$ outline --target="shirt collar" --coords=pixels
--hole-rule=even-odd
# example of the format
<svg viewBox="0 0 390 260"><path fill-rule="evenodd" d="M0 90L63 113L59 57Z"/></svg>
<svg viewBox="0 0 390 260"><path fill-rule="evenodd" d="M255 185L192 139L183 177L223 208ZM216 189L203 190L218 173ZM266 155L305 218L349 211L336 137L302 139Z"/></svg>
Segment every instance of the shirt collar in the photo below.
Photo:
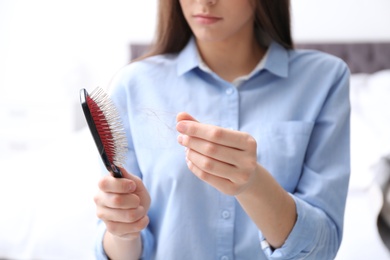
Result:
<svg viewBox="0 0 390 260"><path fill-rule="evenodd" d="M192 37L189 41L185 47L179 54L177 60L177 75L180 76L193 69L200 66L199 62L197 46L196 47L195 39Z"/></svg>
<svg viewBox="0 0 390 260"><path fill-rule="evenodd" d="M283 47L277 43L273 41L270 45L269 47L267 60L265 62L264 69L265 69L274 74L280 77L287 77L288 75L289 63L289 55L288 50L287 50Z"/></svg>
<svg viewBox="0 0 390 260"><path fill-rule="evenodd" d="M288 51L276 42L272 42L269 47L267 54L268 57L265 59L265 63L263 68L276 75L280 77L287 77L288 75L289 58ZM177 71L178 77L193 69L197 67L201 67L201 60L200 60L196 44L193 36L183 50L179 53L177 61Z"/></svg>

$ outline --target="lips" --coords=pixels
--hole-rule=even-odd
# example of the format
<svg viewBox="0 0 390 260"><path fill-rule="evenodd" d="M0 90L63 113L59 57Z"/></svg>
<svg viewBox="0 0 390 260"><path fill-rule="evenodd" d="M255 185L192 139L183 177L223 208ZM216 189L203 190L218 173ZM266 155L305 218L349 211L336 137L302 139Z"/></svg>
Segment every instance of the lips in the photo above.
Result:
<svg viewBox="0 0 390 260"><path fill-rule="evenodd" d="M205 25L210 25L218 22L222 20L222 18L220 17L210 15L202 14L196 14L198 15L194 15L193 17L197 23Z"/></svg>

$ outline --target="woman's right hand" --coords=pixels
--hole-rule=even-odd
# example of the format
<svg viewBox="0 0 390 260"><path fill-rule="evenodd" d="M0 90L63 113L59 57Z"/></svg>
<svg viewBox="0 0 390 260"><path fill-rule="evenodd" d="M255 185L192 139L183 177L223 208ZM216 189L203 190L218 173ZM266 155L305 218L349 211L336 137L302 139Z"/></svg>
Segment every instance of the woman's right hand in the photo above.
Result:
<svg viewBox="0 0 390 260"><path fill-rule="evenodd" d="M94 198L97 208L97 216L106 223L107 231L115 237L127 240L132 240L140 237L140 231L147 227L149 220L147 213L149 209L151 200L149 194L140 178L128 173L125 169L121 168L123 178L115 178L110 175L104 176L99 182L99 189Z"/></svg>

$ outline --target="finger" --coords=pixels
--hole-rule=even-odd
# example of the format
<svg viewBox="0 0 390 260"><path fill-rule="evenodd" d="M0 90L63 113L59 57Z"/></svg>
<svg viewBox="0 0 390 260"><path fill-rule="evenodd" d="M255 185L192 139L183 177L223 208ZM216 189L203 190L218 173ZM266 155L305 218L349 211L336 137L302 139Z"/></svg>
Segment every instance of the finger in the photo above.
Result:
<svg viewBox="0 0 390 260"><path fill-rule="evenodd" d="M237 161L242 157L245 156L244 151L234 148L207 141L203 139L198 138L180 134L178 137L178 142L182 145L205 156L212 158L219 161L224 162L231 165L236 165L240 162Z"/></svg>
<svg viewBox="0 0 390 260"><path fill-rule="evenodd" d="M196 119L189 114L185 112L181 112L177 114L176 121L178 122L184 120L186 120L198 122Z"/></svg>
<svg viewBox="0 0 390 260"><path fill-rule="evenodd" d="M137 208L140 204L140 197L135 194L128 194L110 193L100 192L95 196L94 200L96 205L112 208L119 209L132 209Z"/></svg>
<svg viewBox="0 0 390 260"><path fill-rule="evenodd" d="M243 167L242 167L217 160L199 153L191 149L186 150L186 155L187 165L189 161L200 170L211 175L229 180L233 183L239 185L244 185L249 182L250 182L252 174L258 164L256 160L250 160L249 155L242 154L241 157L246 157L243 161Z"/></svg>
<svg viewBox="0 0 390 260"><path fill-rule="evenodd" d="M103 178L99 180L98 185L100 189L101 190L105 192L114 193L127 193L135 191L136 187L136 183L134 181L124 178L115 178L109 175L103 177Z"/></svg>
<svg viewBox="0 0 390 260"><path fill-rule="evenodd" d="M221 192L225 194L231 195L235 195L238 194L239 190L236 190L236 185L228 179L217 176L206 172L197 167L197 166L190 161L188 159L187 163L188 167L194 174L196 176L203 181L214 187Z"/></svg>
<svg viewBox="0 0 390 260"><path fill-rule="evenodd" d="M128 223L117 222L111 221L105 221L106 227L107 227L107 231L113 234L121 237L125 237L130 236L135 233L140 232L144 229L146 228L149 223L149 219L148 216L145 216L135 222L130 224Z"/></svg>
<svg viewBox="0 0 390 260"><path fill-rule="evenodd" d="M184 120L177 123L176 127L177 131L182 134L207 140L208 141L226 146L242 150L246 149L249 145L251 149L256 143L255 140L251 136L246 133L232 130L212 125L204 124L197 122Z"/></svg>
<svg viewBox="0 0 390 260"><path fill-rule="evenodd" d="M124 223L132 223L136 222L146 215L145 209L141 206L138 207L134 209L116 209L105 207L97 207L97 213L96 213L99 219L101 219L105 221L110 221Z"/></svg>
<svg viewBox="0 0 390 260"><path fill-rule="evenodd" d="M215 176L233 181L234 181L234 176L237 170L235 166L225 163L203 155L193 150L187 150L186 155L186 160L190 162L199 169L204 172Z"/></svg>

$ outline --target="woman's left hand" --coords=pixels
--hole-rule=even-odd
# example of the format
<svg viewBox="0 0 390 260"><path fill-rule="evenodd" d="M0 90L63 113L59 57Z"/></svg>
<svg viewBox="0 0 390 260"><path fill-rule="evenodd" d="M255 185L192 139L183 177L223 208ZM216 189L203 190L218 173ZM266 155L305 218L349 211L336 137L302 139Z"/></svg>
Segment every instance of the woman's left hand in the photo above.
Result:
<svg viewBox="0 0 390 260"><path fill-rule="evenodd" d="M197 177L216 188L223 193L230 195L238 195L248 188L252 183L259 172L261 167L257 162L257 144L255 139L247 133L231 130L216 126L205 124L199 122L187 113L182 112L177 115L177 124L176 128L179 133L178 142L182 145L186 147L186 159L188 167Z"/></svg>

